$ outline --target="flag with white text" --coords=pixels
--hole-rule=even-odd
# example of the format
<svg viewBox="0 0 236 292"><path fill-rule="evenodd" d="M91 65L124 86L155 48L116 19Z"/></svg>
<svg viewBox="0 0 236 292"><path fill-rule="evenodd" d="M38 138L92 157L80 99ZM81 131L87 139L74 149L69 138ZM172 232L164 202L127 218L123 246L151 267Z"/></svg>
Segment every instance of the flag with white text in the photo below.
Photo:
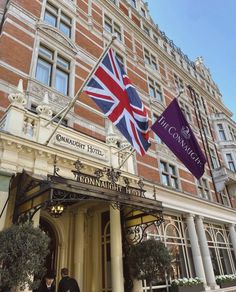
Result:
<svg viewBox="0 0 236 292"><path fill-rule="evenodd" d="M206 159L182 111L180 107L176 98L175 98L152 126L152 129L170 149L183 163L194 176L198 179L203 175L204 171L204 166L206 162Z"/></svg>
<svg viewBox="0 0 236 292"><path fill-rule="evenodd" d="M111 49L110 48L85 88L85 92L91 97L103 112L113 123L126 138L134 148L140 155L144 155L150 146L149 137L148 115L143 103L142 102L135 89L131 83L122 66Z"/></svg>

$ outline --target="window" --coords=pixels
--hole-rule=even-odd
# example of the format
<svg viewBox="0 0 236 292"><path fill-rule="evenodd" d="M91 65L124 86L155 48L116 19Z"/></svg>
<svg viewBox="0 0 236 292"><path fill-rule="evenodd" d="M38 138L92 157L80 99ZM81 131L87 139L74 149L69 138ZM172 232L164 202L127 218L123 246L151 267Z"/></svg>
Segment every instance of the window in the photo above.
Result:
<svg viewBox="0 0 236 292"><path fill-rule="evenodd" d="M176 170L175 166L172 165L166 162L162 161L160 161L160 168L161 176L161 180L164 185L172 187L177 189L179 188L178 183L178 178L176 174Z"/></svg>
<svg viewBox="0 0 236 292"><path fill-rule="evenodd" d="M152 133L154 133L154 137L157 142L157 143L162 144L163 143L159 136L154 132ZM158 118L158 116L154 114L153 117L153 125L155 122Z"/></svg>
<svg viewBox="0 0 236 292"><path fill-rule="evenodd" d="M156 43L159 44L159 40L157 36L154 34L153 33L153 38Z"/></svg>
<svg viewBox="0 0 236 292"><path fill-rule="evenodd" d="M37 64L36 71L36 79L45 85L50 86L54 88L64 95L68 95L69 85L70 62L63 57L59 54L47 48L46 46L40 45Z"/></svg>
<svg viewBox="0 0 236 292"><path fill-rule="evenodd" d="M224 190L225 191L221 191L220 194L222 201L223 205L227 206L231 206L230 205L229 197L226 191Z"/></svg>
<svg viewBox="0 0 236 292"><path fill-rule="evenodd" d="M229 132L230 132L231 140L236 141L236 130L230 126L228 126Z"/></svg>
<svg viewBox="0 0 236 292"><path fill-rule="evenodd" d="M174 78L175 84L178 90L184 90L184 85L183 80L179 78L176 74L174 74Z"/></svg>
<svg viewBox="0 0 236 292"><path fill-rule="evenodd" d="M202 198L210 200L210 192L208 184L206 179L202 178L203 179L198 180L198 189L200 197L202 197Z"/></svg>
<svg viewBox="0 0 236 292"><path fill-rule="evenodd" d="M197 104L200 109L204 109L202 99L199 95L200 94L196 93L196 98Z"/></svg>
<svg viewBox="0 0 236 292"><path fill-rule="evenodd" d="M136 8L136 0L130 0L130 3L132 7Z"/></svg>
<svg viewBox="0 0 236 292"><path fill-rule="evenodd" d="M219 133L220 140L222 141L226 141L226 138L223 126L222 124L217 124L218 129Z"/></svg>
<svg viewBox="0 0 236 292"><path fill-rule="evenodd" d="M146 13L145 9L141 8L141 15L144 17L146 17Z"/></svg>
<svg viewBox="0 0 236 292"><path fill-rule="evenodd" d="M70 38L71 37L72 19L67 15L59 8L58 8L52 4L48 1L46 5L46 7L44 15L44 22L57 28L64 34L68 37Z"/></svg>
<svg viewBox="0 0 236 292"><path fill-rule="evenodd" d="M124 64L124 59L121 55L116 52L115 51L115 55L118 60L120 64L123 68L125 67Z"/></svg>
<svg viewBox="0 0 236 292"><path fill-rule="evenodd" d="M229 168L231 171L236 172L236 170L232 155L233 154L229 153L225 155L227 156L226 157Z"/></svg>
<svg viewBox="0 0 236 292"><path fill-rule="evenodd" d="M143 29L145 33L149 36L150 36L150 32L149 28L144 25L143 24Z"/></svg>
<svg viewBox="0 0 236 292"><path fill-rule="evenodd" d="M175 60L176 60L176 56L174 51L172 49L171 54L172 58Z"/></svg>
<svg viewBox="0 0 236 292"><path fill-rule="evenodd" d="M151 69L158 70L157 64L155 56L154 56L146 49L144 49L144 58L145 64L147 64L151 66L153 68Z"/></svg>
<svg viewBox="0 0 236 292"><path fill-rule="evenodd" d="M191 122L192 120L190 108L184 103L182 101L178 102L180 103L180 106L182 110L185 115L186 118L188 122Z"/></svg>
<svg viewBox="0 0 236 292"><path fill-rule="evenodd" d="M160 102L163 102L163 96L161 87L158 83L153 81L153 80L149 78L148 80L149 92L150 96L154 99Z"/></svg>
<svg viewBox="0 0 236 292"><path fill-rule="evenodd" d="M212 148L210 148L211 162L213 170L214 169L218 168L218 162L215 152Z"/></svg>
<svg viewBox="0 0 236 292"><path fill-rule="evenodd" d="M207 121L203 116L202 119L202 124L205 134L209 136L210 134Z"/></svg>
<svg viewBox="0 0 236 292"><path fill-rule="evenodd" d="M163 47L166 52L168 52L167 46L164 42L163 44Z"/></svg>
<svg viewBox="0 0 236 292"><path fill-rule="evenodd" d="M121 27L109 17L106 15L105 14L104 21L104 29L109 33L116 33L119 40L122 41L122 38Z"/></svg>

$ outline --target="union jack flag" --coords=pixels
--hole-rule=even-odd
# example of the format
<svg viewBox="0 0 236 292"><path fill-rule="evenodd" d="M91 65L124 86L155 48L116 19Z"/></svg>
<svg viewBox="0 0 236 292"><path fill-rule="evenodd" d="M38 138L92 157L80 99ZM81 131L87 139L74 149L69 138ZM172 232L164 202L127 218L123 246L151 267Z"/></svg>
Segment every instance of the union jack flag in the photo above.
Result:
<svg viewBox="0 0 236 292"><path fill-rule="evenodd" d="M85 92L91 97L103 112L113 123L125 137L140 155L144 155L147 150L150 146L149 139L149 134L148 117L147 112L142 102L135 89L131 83L122 66L111 49L110 48L85 88Z"/></svg>

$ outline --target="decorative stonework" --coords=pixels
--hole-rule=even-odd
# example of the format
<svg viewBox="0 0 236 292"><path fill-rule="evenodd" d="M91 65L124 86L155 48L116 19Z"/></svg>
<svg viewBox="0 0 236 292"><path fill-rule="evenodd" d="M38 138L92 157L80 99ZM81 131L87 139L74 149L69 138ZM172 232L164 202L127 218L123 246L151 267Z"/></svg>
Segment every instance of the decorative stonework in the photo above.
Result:
<svg viewBox="0 0 236 292"><path fill-rule="evenodd" d="M23 89L23 81L24 80L20 79L18 84L17 91L17 92L9 94L8 98L11 104L19 108L24 108L25 104L26 106L27 101L25 97L25 95Z"/></svg>
<svg viewBox="0 0 236 292"><path fill-rule="evenodd" d="M28 91L28 92L34 96L35 96L40 99L47 93L50 100L59 105L59 104L63 107L65 107L71 99L53 91L53 90L37 82L37 81L32 80L29 82Z"/></svg>
<svg viewBox="0 0 236 292"><path fill-rule="evenodd" d="M44 23L38 23L37 27L39 31L40 31L45 34L51 39L51 38L55 40L69 49L72 53L77 54L77 50L78 51L76 46L71 40L61 33L58 29Z"/></svg>
<svg viewBox="0 0 236 292"><path fill-rule="evenodd" d="M112 123L110 122L109 121L108 127L106 139L106 143L110 146L117 147L117 143L119 140L119 139L118 135L115 134Z"/></svg>
<svg viewBox="0 0 236 292"><path fill-rule="evenodd" d="M42 104L37 107L36 110L39 115L39 116L49 119L52 117L52 111L50 105L49 107L49 103L48 92L46 92L44 96Z"/></svg>

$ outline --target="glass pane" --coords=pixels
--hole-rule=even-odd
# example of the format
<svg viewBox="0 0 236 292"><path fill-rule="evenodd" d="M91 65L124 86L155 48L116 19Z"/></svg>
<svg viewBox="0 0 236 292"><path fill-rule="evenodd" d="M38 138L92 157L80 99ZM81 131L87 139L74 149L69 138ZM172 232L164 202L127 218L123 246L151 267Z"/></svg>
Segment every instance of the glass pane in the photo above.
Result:
<svg viewBox="0 0 236 292"><path fill-rule="evenodd" d="M171 165L169 165L169 172L174 175L176 174L175 169L175 167Z"/></svg>
<svg viewBox="0 0 236 292"><path fill-rule="evenodd" d="M40 55L45 57L51 60L53 59L53 52L45 47L41 46L40 45L39 52Z"/></svg>
<svg viewBox="0 0 236 292"><path fill-rule="evenodd" d="M50 81L51 71L52 65L44 61L45 60L38 59L38 61L36 71L36 79L42 83L47 85L50 86Z"/></svg>
<svg viewBox="0 0 236 292"><path fill-rule="evenodd" d="M172 187L177 188L178 188L178 184L177 179L172 177L171 179L171 183Z"/></svg>
<svg viewBox="0 0 236 292"><path fill-rule="evenodd" d="M46 10L45 13L44 17L44 21L50 25L54 26L55 27L56 27L57 21L57 20L56 16L51 13L50 12Z"/></svg>
<svg viewBox="0 0 236 292"><path fill-rule="evenodd" d="M167 186L169 186L169 179L167 175L162 174L162 183Z"/></svg>
<svg viewBox="0 0 236 292"><path fill-rule="evenodd" d="M70 37L71 33L71 28L70 26L66 24L61 21L59 26L59 30L64 34L69 37Z"/></svg>
<svg viewBox="0 0 236 292"><path fill-rule="evenodd" d="M61 19L62 19L68 23L71 24L71 18L62 12L61 13Z"/></svg>
<svg viewBox="0 0 236 292"><path fill-rule="evenodd" d="M58 69L56 71L56 77L55 88L60 92L65 95L67 95L68 91L68 83L69 75L66 73Z"/></svg>
<svg viewBox="0 0 236 292"><path fill-rule="evenodd" d="M58 12L58 9L50 3L48 1L47 3L47 7L51 9L49 10L51 10L56 13Z"/></svg>
<svg viewBox="0 0 236 292"><path fill-rule="evenodd" d="M69 61L65 60L65 59L59 56L58 56L57 60L57 64L62 67L66 69L69 69L69 65L70 65Z"/></svg>
<svg viewBox="0 0 236 292"><path fill-rule="evenodd" d="M163 171L167 172L167 167L166 163L165 163L161 161L160 164L160 169Z"/></svg>
<svg viewBox="0 0 236 292"><path fill-rule="evenodd" d="M149 93L152 98L155 98L155 91L153 87L149 85Z"/></svg>

